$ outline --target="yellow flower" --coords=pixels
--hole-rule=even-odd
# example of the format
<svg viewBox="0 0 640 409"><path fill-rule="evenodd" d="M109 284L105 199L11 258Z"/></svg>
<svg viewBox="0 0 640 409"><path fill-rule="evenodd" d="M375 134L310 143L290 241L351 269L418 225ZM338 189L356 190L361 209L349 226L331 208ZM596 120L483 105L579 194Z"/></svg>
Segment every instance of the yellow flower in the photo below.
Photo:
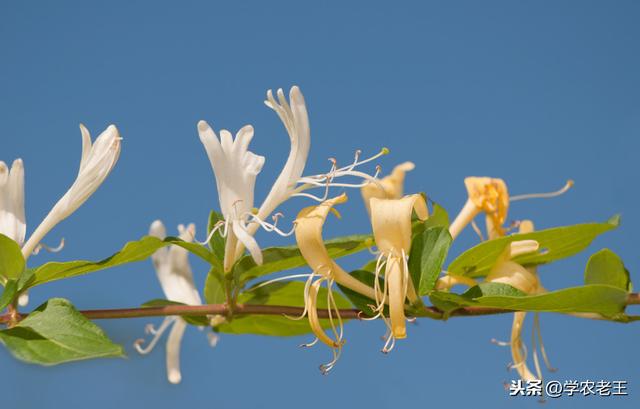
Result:
<svg viewBox="0 0 640 409"><path fill-rule="evenodd" d="M486 213L487 227L490 239L504 235L504 231L502 227L506 219L509 206L509 196L506 184L502 179L483 177L467 177L464 182L468 192L468 199L463 208L450 226L450 234L455 239L467 224L471 223L476 216L481 212Z"/></svg>
<svg viewBox="0 0 640 409"><path fill-rule="evenodd" d="M369 202L371 198L390 199L397 199L403 197L403 185L406 172L413 170L416 166L411 162L404 162L394 168L390 175L383 178L377 183L370 182L361 188L361 191L364 202L368 212L370 215L370 206Z"/></svg>
<svg viewBox="0 0 640 409"><path fill-rule="evenodd" d="M388 352L392 349L396 339L406 338L406 324L404 308L407 297L412 304L419 300L409 276L408 257L411 245L411 218L414 210L420 220L426 220L428 216L428 211L425 199L422 195L414 194L398 199L388 199L370 198L372 228L375 241L380 253L378 257L375 274L376 315L383 318L389 329L389 334L382 352ZM379 278L383 268L385 269L384 276L385 280L383 290L379 289ZM384 307L388 301L389 307L389 319L385 318L383 313Z"/></svg>
<svg viewBox="0 0 640 409"><path fill-rule="evenodd" d="M329 255L322 237L322 229L330 210L340 216L333 207L337 204L343 203L347 201L346 193L327 200L316 206L308 207L300 211L295 222L295 235L298 246L303 257L312 270L305 287L305 314L307 314L310 326L317 339L306 346L314 345L318 340L333 349L333 361L320 366L321 372L326 373L332 369L339 357L344 343L342 325L342 321L332 293L334 283L338 283L370 298L375 298L374 289L354 278L341 268ZM329 337L321 326L317 311L317 298L321 285L326 280L328 291L328 309L331 328L334 338ZM334 317L338 324L336 327Z"/></svg>
<svg viewBox="0 0 640 409"><path fill-rule="evenodd" d="M529 295L539 294L545 292L539 280L535 266L527 268L511 260L517 256L537 251L539 246L535 240L524 240L510 243L486 277L486 282L498 282L510 285ZM546 354L541 337L538 312L534 316L534 336L533 355L533 359L536 370L535 376L527 365L527 350L522 340L523 324L527 313L523 311L514 313L510 342L497 344L510 346L513 361L510 366L518 371L519 376L526 381L542 378L537 351L536 339L540 345L540 349L547 368L552 369ZM525 220L520 223L519 233L528 233L534 230L533 222Z"/></svg>
<svg viewBox="0 0 640 409"><path fill-rule="evenodd" d="M556 191L543 193L523 194L510 197L506 184L502 179L483 177L467 177L464 182L468 192L468 199L463 208L450 226L450 235L455 239L470 222L483 241L482 234L473 221L480 212L485 212L486 227L489 240L504 236L507 232L503 226L506 220L510 203L516 201L543 198L551 198L559 196L568 191L575 183L569 179L562 188Z"/></svg>

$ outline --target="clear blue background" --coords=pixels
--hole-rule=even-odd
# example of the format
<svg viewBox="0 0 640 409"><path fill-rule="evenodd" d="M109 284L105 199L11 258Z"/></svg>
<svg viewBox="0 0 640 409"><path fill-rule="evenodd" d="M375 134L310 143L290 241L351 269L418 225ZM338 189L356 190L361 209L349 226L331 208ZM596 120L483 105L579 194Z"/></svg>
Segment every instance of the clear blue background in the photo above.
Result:
<svg viewBox="0 0 640 409"><path fill-rule="evenodd" d="M640 125L640 4L632 1L357 2L140 2L4 2L0 6L0 157L7 162L22 156L26 165L27 219L31 232L76 176L80 153L79 121L97 133L113 122L124 136L122 158L104 186L78 211L45 239L54 246L64 236L68 243L62 254L33 256L31 262L106 257L127 241L144 235L153 219L162 218L170 228L182 222L196 221L202 239L208 210L217 206L213 176L195 129L199 119L234 130L249 122L257 128L252 150L268 158L257 187L258 202L263 198L288 154L288 140L277 117L261 103L266 89L300 84L309 105L313 143L306 173L326 171L330 155L346 163L356 148L370 154L387 145L393 153L380 162L387 170L400 161L413 160L418 166L407 179L407 191L425 191L455 214L467 196L462 181L468 174L505 177L513 194L556 189L568 178L576 179L575 189L559 199L513 204L511 218L533 218L539 228L605 219L618 212L623 214L623 227L598 239L587 253L609 246L623 256L636 281L640 282L637 232L640 228L637 154ZM445 322L422 320L388 357L380 354L382 324L349 323L344 356L330 376L322 377L316 367L330 355L324 347L301 351L296 345L309 338L279 339L251 336L224 336L216 349L210 349L203 334L190 328L182 345L183 384L170 386L165 377L164 342L149 356L139 357L131 347L149 319L99 322L115 341L125 344L130 358L77 363L46 369L16 362L3 349L0 353L2 407L32 408L197 407L225 408L420 407L520 406L539 407L534 399L508 398L502 384L516 376L506 371L510 351L490 344L490 338L508 338L511 315L474 319L458 318ZM561 369L549 379L629 380L629 398L565 398L548 403L554 407L636 407L640 401L639 326L589 321L563 316L543 315L543 336L553 364ZM32 308L53 295L67 297L80 308L128 307L162 295L150 262L144 262L36 288L32 294ZM541 269L542 281L548 289L580 283L588 253ZM368 231L369 226L357 191L342 209L344 219L327 225L327 236ZM477 241L470 229L455 244L454 254ZM297 200L284 207L289 221L307 201ZM277 237L259 234L262 245L287 242ZM204 283L205 267L194 261L197 283ZM354 268L361 259L343 263Z"/></svg>

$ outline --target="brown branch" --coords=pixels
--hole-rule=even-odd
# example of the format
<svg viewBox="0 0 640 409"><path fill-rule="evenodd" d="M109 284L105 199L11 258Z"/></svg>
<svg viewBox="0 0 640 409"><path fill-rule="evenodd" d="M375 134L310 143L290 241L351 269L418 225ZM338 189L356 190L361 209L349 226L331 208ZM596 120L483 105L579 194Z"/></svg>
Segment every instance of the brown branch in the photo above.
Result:
<svg viewBox="0 0 640 409"><path fill-rule="evenodd" d="M163 316L185 316L232 315L236 316L249 315L276 315L299 316L304 312L304 308L300 307L269 305L249 305L237 304L232 310L225 304L209 304L196 306L180 305L170 305L155 307L148 307L117 309L85 310L80 312L89 319L113 319ZM476 316L509 313L514 311L505 309L481 307L464 307L452 311L448 316ZM0 316L0 324L6 324L26 318L29 315L12 310ZM426 306L420 316L435 319L444 319L444 313L435 307ZM343 319L358 319L363 317L363 313L357 309L342 309L338 311ZM635 305L640 304L640 293L629 293L627 300L627 305ZM328 311L320 309L317 314L321 318L328 318Z"/></svg>
<svg viewBox="0 0 640 409"><path fill-rule="evenodd" d="M248 315L278 315L299 316L304 312L304 308L299 307L268 305L247 305L237 304L232 312L226 304L210 304L197 306L179 305L171 305L154 307L90 310L79 311L89 319L110 319L167 316L177 315L186 316L231 315L237 316ZM511 310L477 307L467 307L453 311L451 316L473 316L506 313L512 312ZM340 309L341 318L350 319L358 319L362 317L361 311L357 309ZM443 318L443 312L434 307L425 307L424 316L439 319ZM7 313L0 316L0 322L5 324L11 321L11 316ZM323 318L328 318L328 312L324 310L318 310L318 317ZM20 313L18 319L25 319L29 315Z"/></svg>

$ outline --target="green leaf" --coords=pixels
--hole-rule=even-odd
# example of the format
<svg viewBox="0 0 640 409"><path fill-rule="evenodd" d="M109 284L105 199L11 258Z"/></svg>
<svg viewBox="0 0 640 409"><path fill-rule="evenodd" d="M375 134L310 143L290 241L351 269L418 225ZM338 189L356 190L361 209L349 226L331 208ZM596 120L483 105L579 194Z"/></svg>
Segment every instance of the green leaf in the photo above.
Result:
<svg viewBox="0 0 640 409"><path fill-rule="evenodd" d="M602 284L609 285L620 288L626 291L631 291L631 283L629 273L625 267L620 257L609 249L602 249L591 256L587 264L585 272L585 284Z"/></svg>
<svg viewBox="0 0 640 409"><path fill-rule="evenodd" d="M206 261L212 264L220 264L219 260L205 247L195 243L190 243L174 237L169 237L163 240L152 236L146 236L137 241L133 241L126 244L122 250L103 260L96 262L82 260L65 262L49 262L34 269L33 273L34 277L29 281L28 286L29 287L52 281L73 277L129 263L141 261L151 256L154 252L163 247L169 245L174 244L184 248L202 258Z"/></svg>
<svg viewBox="0 0 640 409"><path fill-rule="evenodd" d="M25 262L19 245L15 241L0 233L0 283L4 283L7 279L17 279L24 270L25 268Z"/></svg>
<svg viewBox="0 0 640 409"><path fill-rule="evenodd" d="M18 287L16 280L9 280L4 287L4 289L0 298L0 311L6 308L14 299L17 293Z"/></svg>
<svg viewBox="0 0 640 409"><path fill-rule="evenodd" d="M445 209L438 204L434 202L430 201L432 205L432 209L428 218L424 221L421 221L415 217L412 223L412 236L415 236L432 227L443 227L448 229L449 225L449 218L448 214Z"/></svg>
<svg viewBox="0 0 640 409"><path fill-rule="evenodd" d="M204 298L208 304L216 304L225 303L227 300L225 288L225 284L223 274L221 270L217 270L213 267L209 272L206 279L205 283L204 292Z"/></svg>
<svg viewBox="0 0 640 409"><path fill-rule="evenodd" d="M521 240L537 240L540 245L540 252L523 255L513 260L524 265L535 265L547 263L571 256L585 249L598 235L618 227L620 218L616 216L605 223L592 223L552 228L524 234L515 234L484 242L464 252L449 265L447 272L472 277L485 276L509 242Z"/></svg>
<svg viewBox="0 0 640 409"><path fill-rule="evenodd" d="M490 286L484 285L471 288L461 295L452 293L435 291L431 293L430 299L435 301L434 306L438 303L449 304L449 310L467 306L479 306L512 310L566 313L596 313L614 319L624 312L627 296L627 292L619 288L607 285L595 284L569 288L536 295L518 295L518 290L504 284L490 283Z"/></svg>
<svg viewBox="0 0 640 409"><path fill-rule="evenodd" d="M95 358L114 357L124 357L124 351L122 347L112 342L99 327L87 319L74 308L70 302L64 299L55 298L47 301L12 328L0 331L0 339L15 357L26 362L44 365L55 365L61 363Z"/></svg>
<svg viewBox="0 0 640 409"><path fill-rule="evenodd" d="M234 317L231 322L221 324L214 329L220 332L236 334L252 334L274 336L292 336L310 333L311 329L306 318L295 320L283 316L267 315L248 315ZM304 307L304 300L303 296L305 283L296 281L278 282L266 285L251 291L247 291L240 294L238 302L243 304L262 305L279 305ZM318 293L318 308L327 309L327 290L323 286ZM352 308L351 304L335 290L333 295L338 308ZM320 319L323 328L329 328L330 324L328 319Z"/></svg>
<svg viewBox="0 0 640 409"><path fill-rule="evenodd" d="M449 218L448 212L441 206L435 202L431 202L432 206L432 211L427 220L423 224L425 228L436 227L444 227L448 228L450 223Z"/></svg>
<svg viewBox="0 0 640 409"><path fill-rule="evenodd" d="M249 254L243 257L234 265L233 273L240 285L244 285L248 281L255 278L276 272L279 272L299 267L305 266L306 262L302 256L297 246L289 246L285 247L272 247L263 250L263 264L258 266ZM335 259L359 252L371 246L373 242L370 235L352 235L325 241L325 245L330 257Z"/></svg>
<svg viewBox="0 0 640 409"><path fill-rule="evenodd" d="M440 274L450 246L452 239L446 227L431 227L413 238L408 263L412 279L419 295L426 295L433 289Z"/></svg>
<svg viewBox="0 0 640 409"><path fill-rule="evenodd" d="M224 260L225 246L225 238L216 232L210 239L208 243L209 247L212 251L215 256L220 260ZM225 220L222 215L214 210L213 209L210 213L207 230L207 237L209 237L211 231L217 223Z"/></svg>
<svg viewBox="0 0 640 409"><path fill-rule="evenodd" d="M31 286L31 285L35 279L34 272L35 274L35 269L33 268L26 268L20 276L18 280L17 281L17 291L20 292L27 288Z"/></svg>
<svg viewBox="0 0 640 409"><path fill-rule="evenodd" d="M142 307L160 307L170 305L188 305L183 303L172 301L165 299L153 299L142 304ZM205 316L181 316L182 320L183 319L189 324L197 326L209 326L210 320Z"/></svg>

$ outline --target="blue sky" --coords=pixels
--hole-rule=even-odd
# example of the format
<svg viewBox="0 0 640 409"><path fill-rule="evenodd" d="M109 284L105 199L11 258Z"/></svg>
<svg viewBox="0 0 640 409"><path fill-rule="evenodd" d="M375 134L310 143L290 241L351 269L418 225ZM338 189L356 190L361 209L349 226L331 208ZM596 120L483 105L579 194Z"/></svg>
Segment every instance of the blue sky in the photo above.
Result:
<svg viewBox="0 0 640 409"><path fill-rule="evenodd" d="M622 213L622 228L599 238L586 254L540 269L547 289L579 284L588 254L607 246L622 255L635 281L640 280L636 232L640 229L637 153L640 148L640 53L640 5L634 1L340 2L162 2L114 1L98 4L76 1L53 2L5 2L0 5L0 160L25 159L27 220L31 231L75 178L80 154L79 122L96 133L115 122L124 138L121 159L106 183L81 209L51 232L46 241L54 245L64 236L68 244L62 253L32 257L33 265L49 260L100 259L144 234L152 220L162 218L168 226L194 221L203 234L207 213L218 204L212 171L196 134L196 122L204 118L215 127L236 130L249 122L257 129L251 150L268 157L255 194L263 199L288 154L288 140L276 116L261 103L267 88L301 86L310 110L312 146L307 172L326 171L329 156L346 163L357 148L372 154L387 145L392 153L380 162L385 169L409 159L418 166L407 178L406 191L424 191L454 214L467 198L462 179L470 175L503 177L514 194L553 190L572 177L576 187L562 198L513 204L511 218L532 218L539 228L606 219L614 213ZM510 351L491 344L490 338L507 339L512 319L507 315L475 319L459 318L444 322L421 320L389 356L380 355L382 324L349 323L345 353L333 373L322 377L316 368L330 354L323 347L302 351L296 346L307 338L277 339L253 336L223 336L217 348L210 349L203 334L190 328L183 342L181 386L166 383L163 344L149 356L139 357L131 346L149 319L98 322L115 341L126 344L129 359L82 362L48 369L21 364L0 350L0 383L4 386L3 405L24 408L91 407L95 408L192 406L230 408L358 406L362 407L497 406L539 406L534 400L508 398L502 384L516 376L506 371ZM550 380L629 380L629 398L565 398L548 403L556 407L580 406L623 408L637 407L640 390L640 365L636 352L640 327L543 314L543 335L552 363L561 369ZM40 287L32 292L33 307L51 296L67 297L79 308L128 307L162 295L149 261ZM358 192L351 192L351 201L342 207L343 220L327 225L326 237L368 231L369 225ZM469 230L454 244L453 255L477 241ZM289 219L308 201L296 200L282 208ZM202 286L207 270L194 260L196 281ZM262 233L258 239L265 245L287 242ZM353 268L361 261L357 258L343 264Z"/></svg>

